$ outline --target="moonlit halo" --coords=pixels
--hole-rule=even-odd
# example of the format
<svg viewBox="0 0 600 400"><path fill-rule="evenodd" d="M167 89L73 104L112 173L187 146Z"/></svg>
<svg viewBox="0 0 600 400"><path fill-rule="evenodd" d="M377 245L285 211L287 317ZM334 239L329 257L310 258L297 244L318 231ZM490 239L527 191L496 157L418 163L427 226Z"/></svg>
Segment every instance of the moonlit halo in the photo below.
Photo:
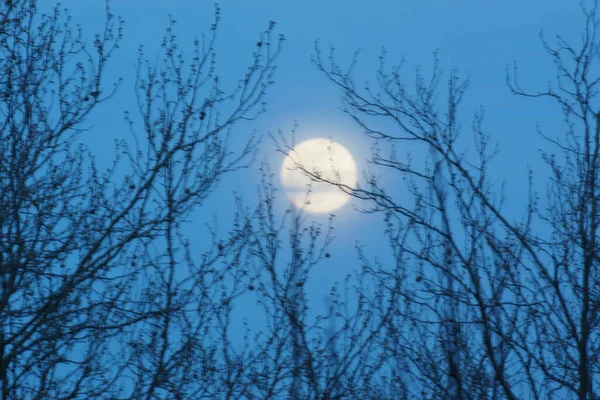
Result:
<svg viewBox="0 0 600 400"><path fill-rule="evenodd" d="M343 192L337 187L328 183L312 181L299 167L303 166L307 171L318 175L324 179L355 188L357 179L357 170L356 165L350 153L341 145L329 139L317 138L307 140L295 146L286 157L281 168L281 180L290 200L298 207L312 213L328 213L338 209L348 202L350 196ZM307 190L310 184L310 192L307 198Z"/></svg>

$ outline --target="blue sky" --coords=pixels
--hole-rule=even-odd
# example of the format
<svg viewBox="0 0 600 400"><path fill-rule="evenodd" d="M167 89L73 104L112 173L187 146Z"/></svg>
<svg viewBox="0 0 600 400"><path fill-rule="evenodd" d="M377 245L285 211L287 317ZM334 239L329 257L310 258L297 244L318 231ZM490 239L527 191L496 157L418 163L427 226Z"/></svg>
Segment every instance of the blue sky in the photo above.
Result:
<svg viewBox="0 0 600 400"><path fill-rule="evenodd" d="M506 212L517 217L527 197L526 174L527 165L535 171L539 191L544 191L545 166L540 161L538 150L547 146L536 133L537 122L553 137L561 133L562 114L552 102L518 98L510 94L505 82L505 68L515 60L519 63L523 88L544 89L554 77L554 69L539 40L539 33L542 28L550 40L558 33L571 40L578 39L582 21L577 0L507 0L502 2L465 0L355 0L250 0L221 2L222 20L217 44L219 76L232 88L251 60L251 54L259 34L271 20L277 22L277 31L287 37L273 85L267 96L268 111L256 122L238 127L237 134L246 135L254 130L266 136L258 161L266 160L274 171L278 171L283 160L266 134L282 128L286 133L298 122L298 140L329 135L353 154L360 168L366 168L370 142L340 110L340 94L310 62L316 39L324 50L334 45L339 63L346 64L357 49L362 50L356 72L357 82L373 81L381 49L386 47L389 66L406 57L406 80L411 86L415 67L421 65L426 73L432 67L433 53L437 49L442 71L457 68L461 76L470 76L471 84L459 115L463 118L465 146L470 146L470 125L473 113L481 107L485 110L485 127L501 150L492 166L494 182L507 181ZM195 36L207 31L214 18L213 2L194 0L119 0L112 3L113 12L126 20L124 39L107 72L107 79L123 78L123 83L114 99L100 106L87 122L91 129L79 138L92 149L101 165L108 166L114 155L114 138L129 138L123 115L124 110L136 111L133 84L138 45L143 45L149 58L156 54L170 14L177 22L176 33L184 50L190 47ZM343 281L345 274L360 266L354 248L357 241L363 245L367 254L385 261L389 256L379 217L353 211L353 201L337 213L335 240L331 248L332 258L320 265L307 286L308 296L320 308L332 282ZM200 251L206 243L207 233L204 225L217 212L224 235L234 202L234 191L242 195L248 205L254 205L260 176L257 164L249 169L227 177L189 225L189 235ZM98 0L69 0L62 3L89 36L102 28L105 2ZM427 155L408 148L398 149L401 155L411 150L414 162L422 162ZM281 195L278 206L281 211L288 205ZM390 177L390 184L403 184ZM251 309L244 312L252 320ZM324 222L327 217L315 216ZM402 186L394 188L401 194Z"/></svg>

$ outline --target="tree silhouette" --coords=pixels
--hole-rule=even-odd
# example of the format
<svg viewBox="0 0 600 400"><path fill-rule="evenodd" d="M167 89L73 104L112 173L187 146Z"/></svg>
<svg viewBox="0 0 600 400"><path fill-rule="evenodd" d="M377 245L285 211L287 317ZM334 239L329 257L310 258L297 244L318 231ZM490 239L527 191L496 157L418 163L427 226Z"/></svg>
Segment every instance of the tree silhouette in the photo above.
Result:
<svg viewBox="0 0 600 400"><path fill-rule="evenodd" d="M90 42L59 6L49 16L41 13L35 0L13 0L0 3L0 329L0 399L178 399L594 399L600 397L599 283L598 257L600 120L597 98L599 49L598 2L582 7L585 22L581 44L571 45L558 36L556 44L542 41L557 69L557 82L546 91L532 92L520 87L516 66L507 70L508 87L518 96L550 98L559 104L567 123L564 139L544 138L557 147L556 154L542 154L550 173L545 207L534 190L530 171L530 195L521 220L509 218L490 179L491 137L484 132L482 113L475 114L472 126L476 158L468 157L457 138L464 132L457 113L469 83L450 73L444 102L438 101L442 76L437 59L430 77L417 70L414 91L407 88L401 67L386 68L384 53L377 74L378 88L359 89L352 72L337 65L333 52L326 62L317 46L314 63L342 92L344 110L375 143L371 161L376 170L358 189L328 181L363 202L365 210L383 216L394 263L371 260L357 244L358 270L330 289L323 316L310 312L306 284L314 267L330 258L334 216L324 225L310 220L302 209L277 213L275 176L264 162L256 208L237 199L233 222L224 237L210 224L208 249L199 253L183 228L193 212L200 209L224 175L248 166L260 143L255 137L241 137L234 128L261 115L284 37L276 36L274 22L260 34L246 73L231 92L224 91L215 57L220 8L208 33L194 42L192 54L185 57L177 42L173 19L160 45L158 62L149 62L140 48L136 78L137 112L125 113L131 136L118 142L116 159L107 171L97 168L93 152L78 144L87 116L117 93L118 83L103 82L105 70L122 37L122 23L107 6L104 30ZM254 298L268 321L258 332L245 326L241 343L234 342L233 321L236 304ZM409 140L430 157L422 167L401 158L393 148ZM400 197L377 176L393 177L409 190ZM324 178L299 165L316 182ZM281 140L279 149L285 152L294 147Z"/></svg>
<svg viewBox="0 0 600 400"><path fill-rule="evenodd" d="M401 67L386 68L384 53L377 74L378 91L369 86L362 91L351 73L356 56L347 70L336 63L333 51L326 62L318 45L313 62L342 92L344 110L375 143L371 162L377 169L362 187L353 188L329 181L356 198L365 200L369 211L383 214L398 267L385 298L395 299L391 316L386 322L385 357L407 367L400 378L412 398L450 399L597 398L599 394L600 353L598 248L598 178L600 146L600 112L597 108L598 66L598 2L581 6L585 20L581 44L572 45L558 35L555 45L541 39L557 70L557 84L542 92L529 92L520 86L516 66L507 70L508 84L514 95L551 98L558 103L566 119L566 133L563 139L544 138L556 146L557 153L543 153L543 158L550 169L546 207L540 207L541 201L533 189L533 171L530 171L530 196L522 220L511 220L502 208L503 194L495 192L490 178L490 160L496 151L490 147L491 137L484 133L482 113L475 113L472 128L477 158L469 158L457 140L464 130L456 114L468 84L453 71L448 78L445 104L438 103L441 74L437 57L430 78L417 69L415 90L408 89ZM394 148L407 140L431 156L423 167L401 159ZM393 188L379 182L378 176L393 176L407 188L410 195L396 196ZM324 180L305 167L304 172L319 182Z"/></svg>
<svg viewBox="0 0 600 400"><path fill-rule="evenodd" d="M136 87L140 119L128 114L134 146L121 142L113 166L105 172L97 169L93 155L76 141L85 120L97 105L111 98L118 87L102 82L105 69L121 38L122 23L107 6L104 30L89 43L83 33L57 5L50 15L41 14L36 0L13 0L0 4L0 106L3 116L0 128L0 321L0 392L2 399L123 398L184 398L214 397L224 382L238 372L227 356L226 338L219 336L229 315L228 303L242 291L241 260L247 237L242 214L227 239L215 242L211 250L195 261L180 228L191 212L203 203L222 175L244 166L258 144L251 137L240 153L234 154L228 145L237 122L253 119L264 111L263 98L272 78L281 40L274 37L274 24L261 34L248 71L231 94L222 90L215 61L215 39L220 17L219 8L209 34L196 41L192 56L185 59L176 42L173 20L161 45L159 63L148 63L140 50ZM125 178L117 178L121 166L128 167Z"/></svg>

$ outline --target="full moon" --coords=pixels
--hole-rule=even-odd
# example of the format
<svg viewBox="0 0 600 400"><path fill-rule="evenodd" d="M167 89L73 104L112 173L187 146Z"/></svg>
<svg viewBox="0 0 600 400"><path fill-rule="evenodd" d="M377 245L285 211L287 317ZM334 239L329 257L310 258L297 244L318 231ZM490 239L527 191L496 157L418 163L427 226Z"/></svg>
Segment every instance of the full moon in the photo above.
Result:
<svg viewBox="0 0 600 400"><path fill-rule="evenodd" d="M317 138L302 142L294 147L285 158L281 170L281 180L290 200L298 207L312 213L328 213L338 209L348 202L350 196L344 193L336 186L322 182L316 182L304 174L300 166L324 179L355 188L357 179L357 170L356 165L350 153L341 145L329 139Z"/></svg>

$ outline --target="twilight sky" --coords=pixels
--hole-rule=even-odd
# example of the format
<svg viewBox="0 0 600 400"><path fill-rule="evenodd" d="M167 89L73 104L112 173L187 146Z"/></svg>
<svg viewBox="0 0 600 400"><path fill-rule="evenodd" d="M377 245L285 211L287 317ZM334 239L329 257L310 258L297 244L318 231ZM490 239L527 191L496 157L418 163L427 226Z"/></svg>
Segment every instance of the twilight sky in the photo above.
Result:
<svg viewBox="0 0 600 400"><path fill-rule="evenodd" d="M543 90L554 77L554 69L538 38L541 29L551 41L557 32L569 40L578 40L582 20L577 0L506 0L501 2L466 0L262 0L221 2L222 19L217 44L217 69L225 87L233 88L248 66L259 34L271 20L277 22L277 32L285 35L286 39L273 86L267 95L268 111L258 121L237 127L236 135L245 136L254 130L265 137L258 161L267 161L274 172L278 172L283 159L266 133L289 130L298 122L297 141L315 137L331 137L352 152L360 170L366 168L371 143L340 109L340 93L311 63L315 39L325 51L334 45L339 63L346 65L355 50L362 50L355 74L358 82L374 81L379 56L383 47L387 50L388 65L397 64L404 56L407 87L414 83L414 69L420 65L426 74L432 68L433 52L437 49L442 70L447 72L456 67L462 77L469 75L471 83L460 112L463 121L465 146L470 146L472 114L482 106L485 112L485 127L499 147L500 152L491 168L494 182L506 181L506 211L515 218L527 197L526 169L529 164L536 173L539 191L543 194L546 172L537 150L546 146L536 133L536 123L553 137L563 128L561 111L548 100L529 100L511 95L505 81L505 67L516 60L520 67L520 82L525 89ZM214 17L213 2L198 0L113 0L112 11L126 20L125 37L107 72L108 81L121 76L124 80L115 98L99 107L87 122L91 129L80 138L96 155L100 166L108 166L114 156L114 138L130 138L122 115L125 110L136 111L133 87L138 46L143 45L150 60L156 55L170 15L177 21L176 33L184 50L190 48L194 37L208 31ZM357 202L353 200L337 213L335 240L331 249L332 258L321 264L307 284L308 295L316 308L321 307L331 285L359 266L354 247L358 240L369 256L385 262L389 255L380 220L377 215L363 215L352 209ZM260 181L257 162L252 168L226 177L189 226L189 234L200 252L208 239L204 224L218 214L222 234L226 233L236 191L252 207L257 201L257 186ZM68 0L63 2L88 38L103 27L104 0ZM240 312L259 324L261 319L249 308ZM288 205L285 196L279 195L278 206L282 213ZM414 162L421 163L428 154L411 153ZM401 185L402 181L389 178L390 184ZM401 156L412 149L398 149ZM314 216L319 220L326 222L326 216ZM401 194L402 186L393 189Z"/></svg>

